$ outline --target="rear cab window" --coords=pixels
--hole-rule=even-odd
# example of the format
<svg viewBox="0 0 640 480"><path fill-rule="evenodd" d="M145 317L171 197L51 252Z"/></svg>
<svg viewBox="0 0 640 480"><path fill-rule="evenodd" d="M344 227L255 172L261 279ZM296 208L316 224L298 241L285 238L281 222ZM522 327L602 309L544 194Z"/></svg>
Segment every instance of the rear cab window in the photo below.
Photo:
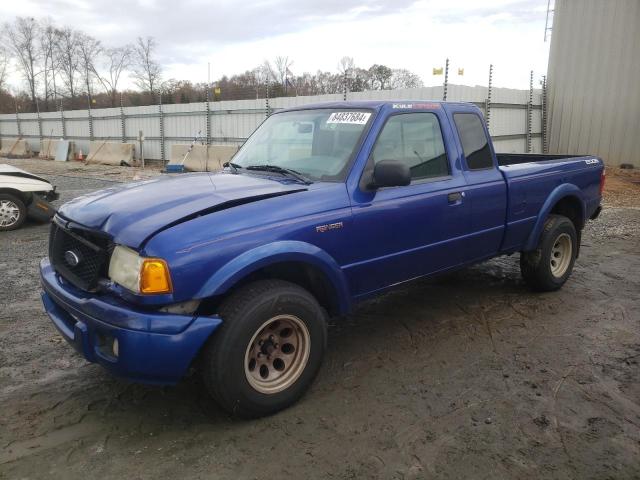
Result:
<svg viewBox="0 0 640 480"><path fill-rule="evenodd" d="M482 170L494 167L494 163L493 158L482 120L479 116L473 113L455 113L453 117L463 150L464 156L469 170Z"/></svg>

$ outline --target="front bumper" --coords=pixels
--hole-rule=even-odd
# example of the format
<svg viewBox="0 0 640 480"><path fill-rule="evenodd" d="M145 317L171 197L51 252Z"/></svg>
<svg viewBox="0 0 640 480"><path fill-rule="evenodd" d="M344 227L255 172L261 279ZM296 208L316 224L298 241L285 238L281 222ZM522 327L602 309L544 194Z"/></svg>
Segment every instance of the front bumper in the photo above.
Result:
<svg viewBox="0 0 640 480"><path fill-rule="evenodd" d="M203 344L223 321L217 316L198 316L167 314L150 311L134 310L122 301L104 295L88 293L78 289L62 279L53 269L48 259L42 259L40 269L43 289L42 300L47 313L64 338L89 361L98 363L114 374L138 382L161 384L174 384L182 378ZM118 356L114 355L110 347L114 339L118 340Z"/></svg>
<svg viewBox="0 0 640 480"><path fill-rule="evenodd" d="M31 202L27 208L27 213L30 218L37 221L42 222L47 222L51 220L56 213L56 209L49 203L48 199L46 200L35 193Z"/></svg>
<svg viewBox="0 0 640 480"><path fill-rule="evenodd" d="M42 197L48 201L54 201L58 199L59 199L60 195L56 190L56 186L53 186L53 189L43 194Z"/></svg>

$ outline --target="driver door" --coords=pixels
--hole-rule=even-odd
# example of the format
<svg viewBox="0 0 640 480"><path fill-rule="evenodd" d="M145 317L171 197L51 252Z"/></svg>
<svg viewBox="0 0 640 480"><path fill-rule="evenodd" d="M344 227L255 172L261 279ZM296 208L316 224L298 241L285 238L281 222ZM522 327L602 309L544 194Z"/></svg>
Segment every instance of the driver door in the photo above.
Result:
<svg viewBox="0 0 640 480"><path fill-rule="evenodd" d="M353 219L359 250L353 263L344 267L351 286L357 297L365 296L388 286L451 267L461 263L461 255L458 246L459 239L464 233L469 217L469 211L464 196L465 179L459 170L452 171L450 159L455 157L455 152L446 152L439 116L434 112L408 112L390 116L381 131L372 150L369 166L371 170L376 162L389 159L403 161L409 166L412 176L411 184L407 186L382 188L377 190L368 190L361 185L352 202Z"/></svg>

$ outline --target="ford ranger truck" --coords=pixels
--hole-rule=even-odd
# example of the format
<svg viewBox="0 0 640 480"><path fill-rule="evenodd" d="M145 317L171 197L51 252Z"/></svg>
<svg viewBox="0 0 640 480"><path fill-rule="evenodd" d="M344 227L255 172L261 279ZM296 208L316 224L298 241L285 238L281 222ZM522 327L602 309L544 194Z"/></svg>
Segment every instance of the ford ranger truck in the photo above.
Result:
<svg viewBox="0 0 640 480"><path fill-rule="evenodd" d="M327 318L347 314L358 303L407 281L451 271L501 255L519 254L523 280L536 291L554 291L568 280L579 252L581 233L587 221L598 216L604 182L604 163L595 156L496 155L480 109L466 103L365 101L318 104L279 111L265 120L221 172L168 175L83 195L63 205L52 221L48 258L41 260L42 298L46 311L61 334L87 359L128 380L173 385L192 369L199 373L215 402L235 416L252 417L270 414L288 406L301 397L318 372L327 345Z"/></svg>

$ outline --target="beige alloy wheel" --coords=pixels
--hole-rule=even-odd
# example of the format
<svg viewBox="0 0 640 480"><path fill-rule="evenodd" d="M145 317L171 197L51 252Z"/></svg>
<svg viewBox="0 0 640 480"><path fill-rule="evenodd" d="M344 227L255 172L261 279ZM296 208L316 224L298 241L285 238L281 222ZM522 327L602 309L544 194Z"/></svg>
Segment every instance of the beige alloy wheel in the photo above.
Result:
<svg viewBox="0 0 640 480"><path fill-rule="evenodd" d="M557 237L551 250L550 265L552 275L557 278L561 278L566 272L571 263L573 246L572 245L571 237L567 233L563 233Z"/></svg>
<svg viewBox="0 0 640 480"><path fill-rule="evenodd" d="M245 374L248 382L257 391L264 394L273 394L285 390L295 383L305 369L309 358L310 348L310 337L308 329L302 320L292 315L278 315L268 320L256 331L247 347L245 357Z"/></svg>

